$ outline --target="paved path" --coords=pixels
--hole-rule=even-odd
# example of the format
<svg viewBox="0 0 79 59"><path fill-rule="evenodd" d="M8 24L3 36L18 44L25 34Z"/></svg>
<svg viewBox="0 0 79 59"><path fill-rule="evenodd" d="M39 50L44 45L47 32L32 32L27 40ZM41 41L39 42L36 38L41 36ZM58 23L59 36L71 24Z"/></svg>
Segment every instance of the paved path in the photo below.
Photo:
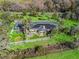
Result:
<svg viewBox="0 0 79 59"><path fill-rule="evenodd" d="M29 40L25 40L17 42L11 42L7 44L9 45L14 44L18 45L24 43L35 42L46 40L49 40L51 38L49 37L43 37L45 38L41 38Z"/></svg>

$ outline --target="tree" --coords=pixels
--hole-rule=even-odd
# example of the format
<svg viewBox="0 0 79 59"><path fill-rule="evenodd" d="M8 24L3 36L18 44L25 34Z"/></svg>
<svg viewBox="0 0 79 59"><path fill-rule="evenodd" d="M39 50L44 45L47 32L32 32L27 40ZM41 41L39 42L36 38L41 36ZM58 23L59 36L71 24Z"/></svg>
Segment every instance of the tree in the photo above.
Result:
<svg viewBox="0 0 79 59"><path fill-rule="evenodd" d="M11 6L13 3L11 1L6 0L2 1L2 2L1 6L2 4L2 9L5 11L9 11Z"/></svg>
<svg viewBox="0 0 79 59"><path fill-rule="evenodd" d="M46 7L47 11L53 11L53 4L52 0L46 0L44 4Z"/></svg>

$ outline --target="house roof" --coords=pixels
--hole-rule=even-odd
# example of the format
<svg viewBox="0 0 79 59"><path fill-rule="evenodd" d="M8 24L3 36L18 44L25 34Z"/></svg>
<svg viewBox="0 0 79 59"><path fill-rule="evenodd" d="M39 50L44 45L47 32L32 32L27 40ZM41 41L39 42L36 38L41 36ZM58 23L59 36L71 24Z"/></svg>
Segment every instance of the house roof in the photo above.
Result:
<svg viewBox="0 0 79 59"><path fill-rule="evenodd" d="M58 25L56 23L47 21L41 21L37 22L32 22L31 25L31 29L37 29L41 31L41 30L46 31L48 29L52 29L56 27ZM45 26L45 29L41 28L43 27L40 28L40 26Z"/></svg>

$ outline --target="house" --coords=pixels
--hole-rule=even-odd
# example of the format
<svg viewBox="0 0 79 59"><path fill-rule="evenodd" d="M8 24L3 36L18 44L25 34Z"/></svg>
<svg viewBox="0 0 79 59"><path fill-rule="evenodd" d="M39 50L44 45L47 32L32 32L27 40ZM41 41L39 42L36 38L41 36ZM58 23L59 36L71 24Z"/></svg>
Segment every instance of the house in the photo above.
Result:
<svg viewBox="0 0 79 59"><path fill-rule="evenodd" d="M48 32L50 32L49 35L53 29L57 27L57 24L53 22L45 21L39 21L37 22L32 22L30 25L30 30L29 28L30 33L35 34L40 36L44 36L47 35Z"/></svg>
<svg viewBox="0 0 79 59"><path fill-rule="evenodd" d="M16 33L18 34L22 33L24 35L21 35L25 38L26 37L30 38L28 37L33 37L34 35L41 36L48 36L50 33L51 35L51 33L53 29L58 27L56 23L57 22L44 21L42 21L32 22L27 25L28 27L26 28L24 27L22 23L18 21L19 22L16 21L14 26L10 33L10 34L14 34L15 36L14 32L18 32ZM29 27L29 29L27 28ZM12 36L11 35L11 37L12 37Z"/></svg>

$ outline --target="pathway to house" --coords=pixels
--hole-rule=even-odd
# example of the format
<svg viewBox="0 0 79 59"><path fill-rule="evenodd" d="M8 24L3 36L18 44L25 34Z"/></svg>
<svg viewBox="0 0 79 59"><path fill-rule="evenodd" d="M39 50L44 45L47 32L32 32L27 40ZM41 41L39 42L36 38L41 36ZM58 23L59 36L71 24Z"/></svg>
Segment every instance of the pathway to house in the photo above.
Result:
<svg viewBox="0 0 79 59"><path fill-rule="evenodd" d="M19 45L24 43L35 42L46 40L49 40L51 38L49 37L43 37L45 38L40 38L29 40L25 40L17 42L11 42L7 44L9 45L13 45L11 44Z"/></svg>

